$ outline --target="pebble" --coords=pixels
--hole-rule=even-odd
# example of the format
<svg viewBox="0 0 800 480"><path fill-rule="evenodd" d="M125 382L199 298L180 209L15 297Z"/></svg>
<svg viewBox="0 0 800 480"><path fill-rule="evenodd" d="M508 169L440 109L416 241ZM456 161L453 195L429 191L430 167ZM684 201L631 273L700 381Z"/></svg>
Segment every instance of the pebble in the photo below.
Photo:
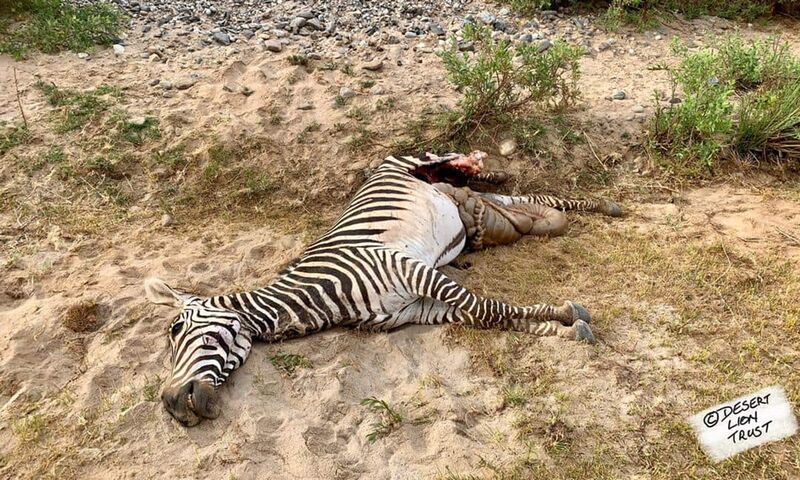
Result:
<svg viewBox="0 0 800 480"><path fill-rule="evenodd" d="M546 51L551 48L553 44L552 43L549 39L543 39L538 45L537 49L539 53L541 53Z"/></svg>
<svg viewBox="0 0 800 480"><path fill-rule="evenodd" d="M645 110L644 106L640 105L634 105L636 106L632 107L632 111L635 113L643 113Z"/></svg>
<svg viewBox="0 0 800 480"><path fill-rule="evenodd" d="M161 80L159 83L159 85L162 89L167 90L171 90L173 87L173 83L167 80Z"/></svg>
<svg viewBox="0 0 800 480"><path fill-rule="evenodd" d="M225 45L226 46L231 44L231 39L229 35L223 32L219 31L214 33L213 32L212 38L215 42L221 45Z"/></svg>
<svg viewBox="0 0 800 480"><path fill-rule="evenodd" d="M195 85L198 79L194 76L189 76L175 82L174 87L179 90L185 90L190 88Z"/></svg>
<svg viewBox="0 0 800 480"><path fill-rule="evenodd" d="M493 25L496 20L496 16L488 11L483 11L478 14L477 18L479 22L485 25Z"/></svg>
<svg viewBox="0 0 800 480"><path fill-rule="evenodd" d="M362 64L361 68L365 70L372 71L376 71L381 70L383 66L383 62L381 58L377 57L372 60L363 64Z"/></svg>
<svg viewBox="0 0 800 480"><path fill-rule="evenodd" d="M298 106L298 110L310 110L314 109L314 105L310 102L309 101L305 101Z"/></svg>
<svg viewBox="0 0 800 480"><path fill-rule="evenodd" d="M147 122L147 117L141 116L136 116L128 119L126 123L130 124L131 125L139 127L143 127Z"/></svg>
<svg viewBox="0 0 800 480"><path fill-rule="evenodd" d="M519 40L522 42L527 43L531 43L533 40L533 35L529 33L525 33L525 34L520 35Z"/></svg>
<svg viewBox="0 0 800 480"><path fill-rule="evenodd" d="M517 147L517 142L513 139L507 139L500 142L499 151L500 155L504 156L508 156L512 154L516 151Z"/></svg>
<svg viewBox="0 0 800 480"><path fill-rule="evenodd" d="M627 95L625 94L627 93L622 90L615 90L612 94L611 96L612 100L623 100L625 99Z"/></svg>
<svg viewBox="0 0 800 480"><path fill-rule="evenodd" d="M119 56L123 54L124 54L125 50L124 46L120 44L114 44L112 47L115 55Z"/></svg>
<svg viewBox="0 0 800 480"><path fill-rule="evenodd" d="M278 40L268 40L264 42L264 48L269 51L272 52L276 53L281 52L283 47L280 41Z"/></svg>
<svg viewBox="0 0 800 480"><path fill-rule="evenodd" d="M162 226L162 227L166 227L170 226L173 222L173 219L171 215L165 213L161 218L160 222Z"/></svg>
<svg viewBox="0 0 800 480"><path fill-rule="evenodd" d="M77 54L77 57L80 59L87 59L89 58L89 54L85 52L81 52Z"/></svg>
<svg viewBox="0 0 800 480"><path fill-rule="evenodd" d="M344 86L343 88L342 86L339 92L339 96L345 99L349 99L354 97L358 95L355 91L348 87Z"/></svg>

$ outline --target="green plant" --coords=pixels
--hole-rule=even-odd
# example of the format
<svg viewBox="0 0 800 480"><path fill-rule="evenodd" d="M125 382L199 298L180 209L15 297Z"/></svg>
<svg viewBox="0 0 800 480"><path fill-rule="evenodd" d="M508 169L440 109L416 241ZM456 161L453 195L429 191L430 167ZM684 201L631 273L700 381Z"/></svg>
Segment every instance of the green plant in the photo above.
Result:
<svg viewBox="0 0 800 480"><path fill-rule="evenodd" d="M454 148L463 145L473 134L510 125L521 115L529 115L532 108L538 106L562 109L576 102L579 97L577 82L580 74L578 62L583 50L558 41L541 53L536 45L523 43L515 45L507 41L492 38L491 29L467 24L463 32L464 41L472 42L475 48L474 56L460 50L459 41L454 37L440 55L446 69L448 78L463 94L456 110L444 112L436 116L431 124L436 126L439 133L434 142L445 148Z"/></svg>
<svg viewBox="0 0 800 480"><path fill-rule="evenodd" d="M528 392L522 385L516 384L511 385L503 388L502 392L503 398L504 406L512 407L525 405L528 401Z"/></svg>
<svg viewBox="0 0 800 480"><path fill-rule="evenodd" d="M51 106L55 108L52 116L55 122L55 130L59 133L64 133L78 129L86 125L108 109L110 105L107 96L118 97L122 94L114 87L103 85L94 89L81 92L68 89L61 89L54 84L38 80L34 87L41 91Z"/></svg>
<svg viewBox="0 0 800 480"><path fill-rule="evenodd" d="M14 21L0 23L0 53L6 53L17 59L25 58L31 49L47 53L56 53L63 50L84 51L95 45L109 45L116 41L123 26L123 15L110 3L101 2L78 6L64 0L24 0L11 3L10 13Z"/></svg>
<svg viewBox="0 0 800 480"><path fill-rule="evenodd" d="M297 368L313 368L313 365L309 359L304 356L296 354L292 354L284 352L279 352L269 358L271 362L276 368L281 370L288 375L292 376Z"/></svg>
<svg viewBox="0 0 800 480"><path fill-rule="evenodd" d="M150 382L149 378L143 388L143 397L145 401L150 402L159 402L159 397L158 392L162 381L160 376L156 375L154 379Z"/></svg>
<svg viewBox="0 0 800 480"><path fill-rule="evenodd" d="M297 142L301 144L307 143L311 134L312 133L320 131L321 126L318 122L314 121L308 125L298 134L297 138Z"/></svg>
<svg viewBox="0 0 800 480"><path fill-rule="evenodd" d="M131 118L126 113L119 113L111 118L111 122L117 129L119 139L137 146L141 145L149 139L158 139L161 135L158 126L158 121L152 117Z"/></svg>
<svg viewBox="0 0 800 480"><path fill-rule="evenodd" d="M680 59L679 65L673 68L658 66L654 68L668 71L673 83L673 96L676 89L682 90L684 97L680 103L665 106L656 98L651 143L664 157L672 160L665 165L669 169L680 168L690 174L712 171L720 154L727 150L739 156L782 154L800 156L800 146L797 142L800 123L800 88L797 83L800 73L800 62L788 51L787 46L771 41L744 42L740 37L730 37L723 40L715 47L692 53L679 43L673 43L673 51Z"/></svg>
<svg viewBox="0 0 800 480"><path fill-rule="evenodd" d="M34 442L38 441L44 431L45 431L47 424L43 416L38 413L33 413L13 422L11 426L13 432L20 442L24 444L34 443Z"/></svg>
<svg viewBox="0 0 800 480"><path fill-rule="evenodd" d="M379 420L371 425L372 429L366 437L369 442L373 443L380 439L385 437L398 428L403 420L402 416L396 411L386 402L375 397L371 397L362 400L360 404L379 416Z"/></svg>
<svg viewBox="0 0 800 480"><path fill-rule="evenodd" d="M25 143L32 137L26 125L22 124L18 125L14 125L5 129L0 135L0 155L4 155L8 151L17 146Z"/></svg>
<svg viewBox="0 0 800 480"><path fill-rule="evenodd" d="M291 65L300 66L308 66L309 60L307 56L303 54L293 54L288 57L288 61Z"/></svg>

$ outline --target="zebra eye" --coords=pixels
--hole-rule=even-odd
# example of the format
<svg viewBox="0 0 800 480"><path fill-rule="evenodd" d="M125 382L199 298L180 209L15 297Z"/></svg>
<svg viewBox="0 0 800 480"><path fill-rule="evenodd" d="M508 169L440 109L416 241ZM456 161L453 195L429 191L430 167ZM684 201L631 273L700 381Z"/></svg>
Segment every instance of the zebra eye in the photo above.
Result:
<svg viewBox="0 0 800 480"><path fill-rule="evenodd" d="M176 323L172 325L170 332L172 337L174 337L179 333L183 326L183 322L176 322Z"/></svg>

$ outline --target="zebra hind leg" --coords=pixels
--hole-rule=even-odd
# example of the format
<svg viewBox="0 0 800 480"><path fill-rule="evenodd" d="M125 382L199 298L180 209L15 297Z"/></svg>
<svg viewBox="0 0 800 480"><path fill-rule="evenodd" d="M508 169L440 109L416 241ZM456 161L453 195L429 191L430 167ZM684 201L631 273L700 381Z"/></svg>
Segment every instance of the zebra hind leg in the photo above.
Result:
<svg viewBox="0 0 800 480"><path fill-rule="evenodd" d="M618 217L622 216L622 210L617 203L608 200L586 200L564 199L553 196L547 195L511 196L489 193L479 193L482 197L496 204L508 207L534 204L541 205L557 209L563 211L568 211L572 210L576 211L600 213L613 217Z"/></svg>

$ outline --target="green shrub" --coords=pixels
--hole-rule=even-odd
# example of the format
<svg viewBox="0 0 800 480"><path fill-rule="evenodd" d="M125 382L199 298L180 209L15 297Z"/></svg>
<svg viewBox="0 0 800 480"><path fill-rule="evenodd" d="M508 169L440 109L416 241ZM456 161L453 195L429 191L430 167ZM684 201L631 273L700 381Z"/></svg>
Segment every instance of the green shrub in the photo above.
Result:
<svg viewBox="0 0 800 480"><path fill-rule="evenodd" d="M449 150L462 149L474 134L484 134L503 129L507 130L520 121L533 124L527 120L536 107L562 109L575 103L580 96L577 84L580 72L578 62L583 53L583 49L558 41L543 52L539 52L538 45L523 43L514 45L510 41L493 39L489 28L467 25L463 31L463 41L473 44L474 53L464 52L458 40L454 36L447 47L439 53L451 82L463 95L455 109L438 112L429 111L422 118L409 126L410 140L397 147L403 149L431 148L435 150ZM527 136L526 145L535 135L531 128L516 129ZM437 132L434 137L424 138L431 131Z"/></svg>
<svg viewBox="0 0 800 480"><path fill-rule="evenodd" d="M789 51L787 45L767 40L746 42L737 36L722 40L716 47L693 53L678 43L673 44L673 52L682 59L676 68L655 67L668 71L673 83L673 91L680 88L684 97L681 103L664 106L656 98L656 108L651 135L652 144L669 160L667 168L681 167L685 172L694 174L712 170L720 154L727 151L740 157L782 155L799 156L797 150L800 119L800 63Z"/></svg>
<svg viewBox="0 0 800 480"><path fill-rule="evenodd" d="M115 41L123 26L123 16L116 8L107 3L94 3L83 6L75 6L64 0L25 0L11 3L9 7L0 10L0 15L11 18L0 18L0 53L6 53L17 59L25 58L30 50L37 50L46 53L56 53L63 50L84 51L95 45L109 45Z"/></svg>

